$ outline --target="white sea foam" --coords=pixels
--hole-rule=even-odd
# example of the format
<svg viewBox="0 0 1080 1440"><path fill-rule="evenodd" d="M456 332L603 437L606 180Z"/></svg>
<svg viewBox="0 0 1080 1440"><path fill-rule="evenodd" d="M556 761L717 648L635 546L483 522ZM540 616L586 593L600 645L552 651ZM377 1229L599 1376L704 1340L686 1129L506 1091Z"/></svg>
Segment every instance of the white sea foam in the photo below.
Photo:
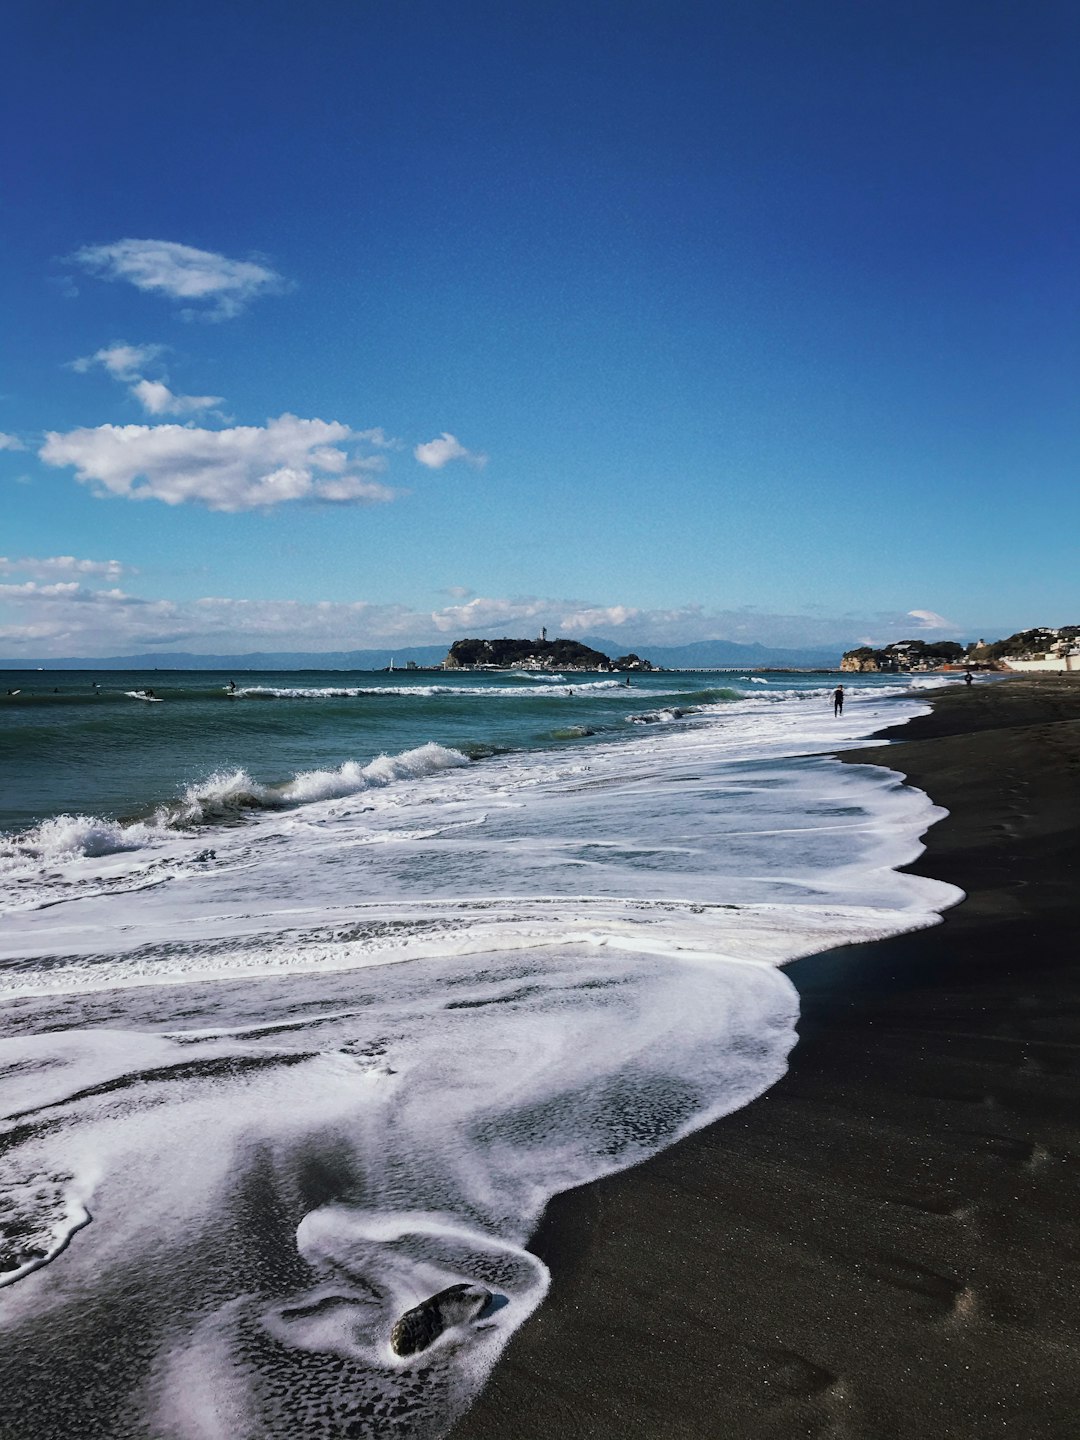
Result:
<svg viewBox="0 0 1080 1440"><path fill-rule="evenodd" d="M510 674L509 679L530 679L547 686L547 690L530 691L502 684L455 685L444 683L335 687L292 687L254 686L238 689L234 695L256 699L321 700L329 698L392 697L420 699L442 696L458 696L466 699L489 698L508 700L534 697L539 694L565 695L569 689L576 694L625 689L624 683L617 679L587 680L556 675L519 676Z"/></svg>
<svg viewBox="0 0 1080 1440"><path fill-rule="evenodd" d="M648 724L667 723L684 718L686 714L691 713L696 707L689 706L684 708L676 707L667 707L638 713L626 717L629 723L638 724Z"/></svg>
<svg viewBox="0 0 1080 1440"><path fill-rule="evenodd" d="M358 794L405 780L413 780L468 765L469 759L459 752L433 743L429 743L393 756L381 755L366 764L348 760L336 769L301 771L283 785L273 786L257 782L243 769L215 773L207 779L187 787L182 795L176 816L176 824L189 825L225 818L239 811L280 808Z"/></svg>
<svg viewBox="0 0 1080 1440"><path fill-rule="evenodd" d="M118 822L93 816L63 814L46 820L15 837L0 842L0 875L4 874L4 865L15 866L22 870L27 861L52 862L77 856L94 857L138 849L151 837L152 827L145 825L124 826Z"/></svg>
<svg viewBox="0 0 1080 1440"><path fill-rule="evenodd" d="M73 1175L36 1172L0 1160L0 1287L10 1285L49 1263L62 1253L74 1234L90 1221L90 1215L79 1198Z"/></svg>
<svg viewBox="0 0 1080 1440"><path fill-rule="evenodd" d="M151 820L124 824L115 820L85 815L58 815L13 836L0 838L0 914L10 904L22 909L28 902L25 881L42 878L43 868L83 857L91 859L164 846L177 838L172 832L232 818L246 812L289 808L321 800L348 796L470 765L468 758L456 750L430 743L393 756L381 755L364 765L350 760L333 770L300 771L287 783L275 786L256 781L244 768L217 772L184 788L176 804L160 806ZM20 887L4 892L4 883Z"/></svg>
<svg viewBox="0 0 1080 1440"><path fill-rule="evenodd" d="M10 1125L5 1165L54 1178L94 1216L57 1259L5 1290L0 1381L18 1386L25 1427L69 1440L86 1433L83 1413L124 1414L110 1433L172 1440L325 1439L341 1433L381 1440L430 1440L445 1433L479 1388L512 1331L542 1300L549 1277L526 1243L550 1195L639 1161L760 1094L782 1074L795 1034L797 995L779 966L801 954L932 924L959 891L897 870L921 852L920 834L942 813L888 770L837 763L827 753L918 707L862 702L835 719L820 698L786 705L765 693L581 750L504 755L476 764L434 745L365 765L302 773L265 800L252 776L231 771L196 789L191 804L246 805L250 824L164 836L148 851L74 857L62 882L40 881L52 903L8 913L0 937L0 1011L0 1109ZM428 1295L457 1281L480 1282L506 1303L405 1363L388 1350L392 1321ZM107 1369L85 1365L85 1318L108 1311L112 1327ZM76 1404L57 1408L49 1378L76 1365L84 1388ZM20 1358L47 1313L52 1365L34 1368ZM141 1301L120 1311L108 1298L123 1282Z"/></svg>

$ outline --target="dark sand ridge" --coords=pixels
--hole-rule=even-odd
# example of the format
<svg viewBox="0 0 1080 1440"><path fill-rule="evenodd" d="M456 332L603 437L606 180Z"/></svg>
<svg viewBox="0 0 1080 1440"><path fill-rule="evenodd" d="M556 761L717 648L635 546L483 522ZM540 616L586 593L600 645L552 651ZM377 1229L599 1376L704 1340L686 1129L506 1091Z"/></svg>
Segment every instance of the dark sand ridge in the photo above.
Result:
<svg viewBox="0 0 1080 1440"><path fill-rule="evenodd" d="M800 1035L788 1075L762 1099L635 1169L555 1199L531 1245L554 1272L551 1296L513 1340L478 1404L454 1431L454 1440L573 1440L578 1437L912 1440L1077 1439L1080 1427L1080 677L1045 676L940 693L931 714L889 734L903 743L845 754L844 759L898 768L952 813L927 834L928 851L911 870L959 884L970 897L933 930L813 956L786 969L802 995Z"/></svg>

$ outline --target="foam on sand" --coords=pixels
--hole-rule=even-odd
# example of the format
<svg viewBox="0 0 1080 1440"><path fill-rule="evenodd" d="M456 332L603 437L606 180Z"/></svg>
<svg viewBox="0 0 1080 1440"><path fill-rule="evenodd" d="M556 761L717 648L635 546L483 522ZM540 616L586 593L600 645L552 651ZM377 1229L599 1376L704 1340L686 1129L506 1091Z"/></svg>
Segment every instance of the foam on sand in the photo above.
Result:
<svg viewBox="0 0 1080 1440"><path fill-rule="evenodd" d="M90 1221L91 1216L72 1189L72 1175L29 1171L4 1165L0 1169L0 1287L11 1284L50 1262L63 1252L73 1235Z"/></svg>
<svg viewBox="0 0 1080 1440"><path fill-rule="evenodd" d="M202 1368L219 1416L257 1416L264 1435L437 1435L464 1408L508 1337L544 1296L548 1275L525 1245L550 1194L635 1162L758 1094L783 1072L797 1001L782 972L763 966L622 952L580 944L370 969L312 987L244 986L244 997L184 987L185 1024L219 1018L222 1002L260 1020L230 1033L192 1029L141 1038L132 1054L122 1032L86 1029L77 1048L47 1034L8 1042L24 1062L36 1051L38 1103L17 1118L27 1136L10 1157L40 1173L97 1168L92 1224L17 1297L38 1313L47 1309L58 1361L80 1332L75 1308L91 1304L118 1263L140 1276L140 1347L153 1353L155 1401L144 1432L162 1436L234 1436L228 1418L208 1432L203 1408L194 1416L180 1378ZM404 1364L389 1350L393 1324L404 1311L456 1283L482 1284L501 1302L480 1328L466 1327ZM141 992L145 1000L128 1015L137 1025L168 1013L160 993ZM19 1345L17 1306L3 1347L11 1355ZM226 1246L213 1236L240 1223L243 1230ZM313 1417L330 1409L336 1426L316 1429ZM126 1361L109 1383L125 1384Z"/></svg>

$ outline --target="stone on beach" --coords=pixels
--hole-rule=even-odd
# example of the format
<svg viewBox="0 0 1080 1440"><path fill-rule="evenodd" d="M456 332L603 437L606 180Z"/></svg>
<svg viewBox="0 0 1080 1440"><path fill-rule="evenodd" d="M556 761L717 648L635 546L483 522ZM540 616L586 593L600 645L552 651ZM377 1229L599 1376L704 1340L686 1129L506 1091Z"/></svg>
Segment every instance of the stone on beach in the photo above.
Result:
<svg viewBox="0 0 1080 1440"><path fill-rule="evenodd" d="M479 1285L459 1283L440 1291L404 1313L395 1324L391 1336L391 1347L398 1356L408 1356L425 1350L449 1328L476 1318L491 1299L491 1292Z"/></svg>

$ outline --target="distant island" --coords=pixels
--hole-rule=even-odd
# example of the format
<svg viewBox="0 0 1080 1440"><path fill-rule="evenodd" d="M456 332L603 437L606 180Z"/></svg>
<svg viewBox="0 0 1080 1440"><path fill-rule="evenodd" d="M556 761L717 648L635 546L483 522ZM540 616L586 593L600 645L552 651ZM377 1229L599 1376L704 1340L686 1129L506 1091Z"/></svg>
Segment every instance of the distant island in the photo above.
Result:
<svg viewBox="0 0 1080 1440"><path fill-rule="evenodd" d="M540 639L463 639L454 642L442 664L443 669L483 668L541 670L601 670L610 671L653 670L652 664L632 652L613 660L607 655L581 642L562 638L548 640L545 632Z"/></svg>

